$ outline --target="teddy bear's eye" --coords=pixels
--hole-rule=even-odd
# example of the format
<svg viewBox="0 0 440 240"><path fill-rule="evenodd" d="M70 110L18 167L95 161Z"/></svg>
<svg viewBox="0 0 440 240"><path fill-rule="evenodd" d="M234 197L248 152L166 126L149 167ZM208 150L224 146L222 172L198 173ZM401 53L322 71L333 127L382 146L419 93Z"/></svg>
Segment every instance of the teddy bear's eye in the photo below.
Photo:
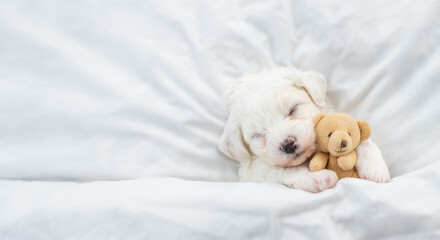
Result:
<svg viewBox="0 0 440 240"><path fill-rule="evenodd" d="M331 137L332 133L331 131L328 135L328 137Z"/></svg>
<svg viewBox="0 0 440 240"><path fill-rule="evenodd" d="M351 136L351 133L348 133L349 136Z"/></svg>

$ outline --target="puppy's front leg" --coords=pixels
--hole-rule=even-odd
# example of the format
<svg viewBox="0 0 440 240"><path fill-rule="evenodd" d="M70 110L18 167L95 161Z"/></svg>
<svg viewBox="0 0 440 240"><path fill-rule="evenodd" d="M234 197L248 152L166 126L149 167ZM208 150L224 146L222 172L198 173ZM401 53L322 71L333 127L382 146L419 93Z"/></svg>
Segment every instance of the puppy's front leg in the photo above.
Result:
<svg viewBox="0 0 440 240"><path fill-rule="evenodd" d="M329 189L333 188L337 185L338 179L337 174L333 171L325 169L318 171L310 172L306 164L300 166L292 168L285 168L285 175L282 181L284 185L295 188L300 189L311 192L320 192Z"/></svg>
<svg viewBox="0 0 440 240"><path fill-rule="evenodd" d="M240 179L241 181L252 182L270 182L282 184L290 187L312 192L318 192L335 187L338 180L337 174L333 171L325 169L320 171L312 172L309 171L307 164L303 164L299 166L287 168L269 166L263 159L255 159L251 162L246 164L242 164L239 171Z"/></svg>
<svg viewBox="0 0 440 240"><path fill-rule="evenodd" d="M369 139L362 143L356 148L356 152L358 157L356 165L357 170L360 178L361 178L381 183L390 181L390 176L388 168L377 145L370 139Z"/></svg>

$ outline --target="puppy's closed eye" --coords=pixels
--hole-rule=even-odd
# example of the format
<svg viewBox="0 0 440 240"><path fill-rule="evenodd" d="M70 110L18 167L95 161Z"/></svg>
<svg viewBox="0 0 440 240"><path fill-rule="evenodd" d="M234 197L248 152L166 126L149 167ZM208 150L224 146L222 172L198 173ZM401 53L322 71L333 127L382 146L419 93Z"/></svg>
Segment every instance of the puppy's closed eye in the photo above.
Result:
<svg viewBox="0 0 440 240"><path fill-rule="evenodd" d="M297 111L300 104L298 104L294 105L291 109L290 107L290 110L288 114L288 116L294 116Z"/></svg>
<svg viewBox="0 0 440 240"><path fill-rule="evenodd" d="M254 133L252 136L253 140L255 138L263 138L266 136L264 134L260 133Z"/></svg>

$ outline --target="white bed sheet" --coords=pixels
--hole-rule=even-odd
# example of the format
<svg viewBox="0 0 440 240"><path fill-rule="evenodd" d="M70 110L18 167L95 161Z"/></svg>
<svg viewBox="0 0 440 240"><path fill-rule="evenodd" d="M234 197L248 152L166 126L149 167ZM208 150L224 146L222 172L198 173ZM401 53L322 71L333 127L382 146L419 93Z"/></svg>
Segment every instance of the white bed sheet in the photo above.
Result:
<svg viewBox="0 0 440 240"><path fill-rule="evenodd" d="M86 239L131 238L196 239L216 238L247 239L329 237L345 239L400 239L435 238L439 236L440 196L439 186L440 112L440 14L440 2L432 0L420 2L405 0L397 2L373 1L197 1L53 1L0 1L0 179L0 239L82 238ZM320 71L327 77L329 96L337 109L369 122L373 129L372 137L378 144L389 165L393 181L384 185L358 180L344 180L333 190L315 195L274 185L229 183L237 180L237 163L223 156L216 148L227 114L222 106L222 93L234 78L279 65Z"/></svg>
<svg viewBox="0 0 440 240"><path fill-rule="evenodd" d="M193 180L236 181L236 163L224 157L216 148L227 114L222 106L222 94L227 85L237 77L277 65L293 65L322 72L329 81L329 95L339 111L347 111L357 118L369 121L373 128L373 139L378 143L390 165L392 177L419 169L439 160L435 153L439 149L440 85L439 51L440 27L439 3L435 1L401 1L397 3L332 1L324 3L317 1L187 1L148 1L141 3L132 0L120 5L117 1L15 1L3 1L0 8L0 134L0 177L19 179L113 180L157 176L172 176Z"/></svg>

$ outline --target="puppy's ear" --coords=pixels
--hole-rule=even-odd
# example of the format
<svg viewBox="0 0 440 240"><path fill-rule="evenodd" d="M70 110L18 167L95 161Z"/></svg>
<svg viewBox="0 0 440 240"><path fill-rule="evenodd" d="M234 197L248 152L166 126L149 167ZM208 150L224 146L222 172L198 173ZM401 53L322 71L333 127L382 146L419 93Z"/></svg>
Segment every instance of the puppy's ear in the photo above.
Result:
<svg viewBox="0 0 440 240"><path fill-rule="evenodd" d="M323 113L319 113L317 114L316 114L312 121L313 121L314 125L315 129L316 127L321 120L327 115Z"/></svg>
<svg viewBox="0 0 440 240"><path fill-rule="evenodd" d="M364 121L357 121L357 123L359 127L361 135L360 139L360 143L364 142L366 140L370 137L371 133L371 129L368 123Z"/></svg>
<svg viewBox="0 0 440 240"><path fill-rule="evenodd" d="M219 149L226 155L230 158L235 160L239 162L243 162L250 161L250 153L245 143L243 138L243 134L240 126L233 120L232 115L230 115L223 133L220 140L219 145Z"/></svg>
<svg viewBox="0 0 440 240"><path fill-rule="evenodd" d="M327 85L324 76L319 73L311 71L301 72L301 77L300 86L305 88L317 106L322 107L326 105L325 97L326 99L326 91Z"/></svg>
<svg viewBox="0 0 440 240"><path fill-rule="evenodd" d="M240 101L242 96L245 95L246 88L243 86L245 81L246 77L242 77L235 80L228 84L227 90L225 92L224 96L225 107L229 110Z"/></svg>

